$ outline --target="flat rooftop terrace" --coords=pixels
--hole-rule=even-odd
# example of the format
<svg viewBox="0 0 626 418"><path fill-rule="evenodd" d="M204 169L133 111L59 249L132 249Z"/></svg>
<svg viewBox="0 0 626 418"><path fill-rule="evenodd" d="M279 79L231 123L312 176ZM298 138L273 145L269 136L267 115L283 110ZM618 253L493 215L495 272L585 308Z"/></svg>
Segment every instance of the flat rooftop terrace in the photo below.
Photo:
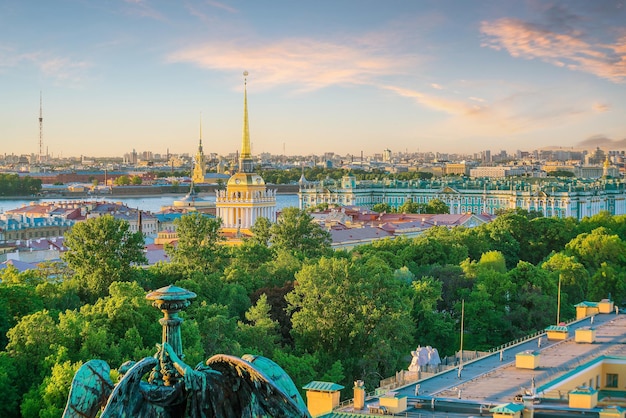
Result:
<svg viewBox="0 0 626 418"><path fill-rule="evenodd" d="M395 416L416 417L465 417L482 415L491 416L489 409L497 405L521 401L521 396L532 392L533 382L535 388L540 388L558 379L567 373L601 356L626 356L626 314L599 314L594 317L593 325L590 317L569 323L569 337L562 341L549 341L545 334L506 348L502 351L465 363L459 376L458 367L392 390L400 396L407 396L408 410ZM379 406L379 397L374 396L366 398L364 410L355 411L351 405L334 410L333 414L346 414L329 416L375 416L380 414L368 413L368 406ZM516 368L516 354L534 350L540 354L539 368L534 369ZM536 411L534 417L551 416L569 416L563 409L563 405L546 403L540 407L544 412ZM585 328L593 326L595 330L595 341L591 343L576 343L574 339L576 329ZM598 416L597 412L586 411L588 416ZM419 390L416 396L415 386L419 384Z"/></svg>

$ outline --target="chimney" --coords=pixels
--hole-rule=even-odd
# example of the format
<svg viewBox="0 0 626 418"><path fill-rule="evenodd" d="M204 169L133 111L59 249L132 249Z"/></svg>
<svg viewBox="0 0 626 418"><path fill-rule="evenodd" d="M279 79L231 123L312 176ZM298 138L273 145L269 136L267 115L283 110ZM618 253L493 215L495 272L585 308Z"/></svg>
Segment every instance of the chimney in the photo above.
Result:
<svg viewBox="0 0 626 418"><path fill-rule="evenodd" d="M365 393L364 382L361 380L356 380L354 383L354 389L353 387L354 395L354 410L360 410L364 409L365 405Z"/></svg>

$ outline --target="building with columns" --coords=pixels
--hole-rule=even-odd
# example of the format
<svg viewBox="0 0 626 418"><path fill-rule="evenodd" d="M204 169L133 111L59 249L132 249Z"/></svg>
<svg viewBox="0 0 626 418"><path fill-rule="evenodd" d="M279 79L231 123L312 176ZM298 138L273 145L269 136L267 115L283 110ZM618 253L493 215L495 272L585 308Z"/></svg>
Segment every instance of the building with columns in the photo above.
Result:
<svg viewBox="0 0 626 418"><path fill-rule="evenodd" d="M239 164L238 171L227 181L226 190L216 190L216 216L222 219L222 231L227 233L231 232L250 233L250 229L259 217L265 217L271 222L276 222L276 190L267 189L266 185L262 177L254 172L254 162L252 158L249 131L247 101L247 82L244 78L244 113L242 143L242 148L239 157ZM245 71L244 76L248 76Z"/></svg>
<svg viewBox="0 0 626 418"><path fill-rule="evenodd" d="M473 213L478 214L495 214L502 210L513 209L522 209L541 212L545 217L573 217L579 219L595 215L603 211L616 215L626 214L626 184L618 179L541 181L531 182L521 179L492 180L488 179L447 179L402 181L391 180L375 181L358 181L352 176L344 176L340 181L328 180L313 183L301 179L299 194L299 207L305 209L323 203L341 206L361 206L369 208L378 203L386 203L395 208L399 207L409 199L416 203L427 203L434 199L442 200L449 208L451 214Z"/></svg>

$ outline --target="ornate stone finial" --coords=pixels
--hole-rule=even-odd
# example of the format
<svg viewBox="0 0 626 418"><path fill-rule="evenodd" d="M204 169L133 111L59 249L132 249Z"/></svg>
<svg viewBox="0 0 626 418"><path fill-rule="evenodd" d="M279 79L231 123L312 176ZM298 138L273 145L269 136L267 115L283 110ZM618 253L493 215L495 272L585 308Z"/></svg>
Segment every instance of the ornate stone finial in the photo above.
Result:
<svg viewBox="0 0 626 418"><path fill-rule="evenodd" d="M179 312L189 306L190 300L196 297L196 294L180 287L170 285L147 294L146 299L153 301L152 305L164 313L164 317L158 321L163 326L162 337L162 343L166 343L170 345L179 358L184 358L182 347L182 342L180 326L184 320L178 316ZM180 377L176 372L175 368L170 363L168 358L161 355L160 364L155 371L151 378L152 381L161 382L167 386L173 385Z"/></svg>

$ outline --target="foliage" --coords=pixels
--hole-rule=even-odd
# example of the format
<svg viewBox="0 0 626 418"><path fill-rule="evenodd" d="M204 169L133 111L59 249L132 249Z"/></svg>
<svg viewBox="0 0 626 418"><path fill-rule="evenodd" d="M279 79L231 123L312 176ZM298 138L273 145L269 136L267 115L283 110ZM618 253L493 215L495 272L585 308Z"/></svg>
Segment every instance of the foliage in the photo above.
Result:
<svg viewBox="0 0 626 418"><path fill-rule="evenodd" d="M41 192L42 184L41 179L35 179L29 176L21 177L17 174L0 173L0 196L30 196Z"/></svg>
<svg viewBox="0 0 626 418"><path fill-rule="evenodd" d="M0 272L0 390L3 395L0 416L59 416L71 376L80 363L93 358L105 359L114 369L124 361L154 355L154 344L161 339L160 313L145 300L146 291L173 284L195 292L198 296L184 312L182 330L186 358L191 365L219 352L238 355L248 352L269 356L286 370L299 388L312 380L327 380L350 386L354 379L364 379L368 387L406 367L406 354L417 345L437 347L441 354L450 354L458 348L462 303L465 310L464 350L485 350L546 327L555 320L557 288L561 281L561 320L575 317L574 304L583 300L597 300L611 296L619 304L626 300L626 216L614 216L604 213L578 221L574 219L543 218L525 211L503 211L495 222L472 228L431 228L415 238L384 239L346 251L331 252L327 232L312 222L309 214L289 207L275 226L260 218L254 227L256 235L238 247L222 246L218 221L195 214L180 219L178 246L167 248L173 261L137 270L143 241L129 232L126 225L99 218L80 223L68 236L68 268L57 262L23 274L10 266ZM313 174L340 178L348 171L317 169ZM382 173L354 173L355 176L376 176Z"/></svg>
<svg viewBox="0 0 626 418"><path fill-rule="evenodd" d="M293 333L297 349L304 351L312 350L319 353L323 364L328 368L336 359L341 359L349 380L366 375L370 371L377 370L385 374L394 372L411 344L411 321L410 317L411 303L408 285L394 278L392 270L380 259L373 257L352 262L344 258L322 258L316 263L304 266L296 276L297 281L293 292L286 296L292 316Z"/></svg>
<svg viewBox="0 0 626 418"><path fill-rule="evenodd" d="M131 181L129 176L127 175L123 175L118 177L114 180L114 185L119 186L126 186L131 184Z"/></svg>
<svg viewBox="0 0 626 418"><path fill-rule="evenodd" d="M178 243L174 246L165 246L166 253L170 256L173 263L178 264L189 270L197 270L208 272L217 270L223 253L223 248L219 243L225 239L220 234L221 220L209 217L197 212L193 212L185 215L179 218L174 221L178 235Z"/></svg>
<svg viewBox="0 0 626 418"><path fill-rule="evenodd" d="M271 234L270 243L278 250L285 250L302 257L315 258L327 253L330 249L331 239L330 234L312 221L311 215L304 211L294 207L289 207L284 209L276 223L272 225L270 229Z"/></svg>
<svg viewBox="0 0 626 418"><path fill-rule="evenodd" d="M75 273L82 287L89 296L96 297L105 294L110 284L116 281L126 281L131 279L132 263L143 263L147 261L143 253L144 243L143 235L139 232L134 233L130 232L128 222L117 219L110 215L104 215L78 223L65 235L65 243L68 249L61 257Z"/></svg>

